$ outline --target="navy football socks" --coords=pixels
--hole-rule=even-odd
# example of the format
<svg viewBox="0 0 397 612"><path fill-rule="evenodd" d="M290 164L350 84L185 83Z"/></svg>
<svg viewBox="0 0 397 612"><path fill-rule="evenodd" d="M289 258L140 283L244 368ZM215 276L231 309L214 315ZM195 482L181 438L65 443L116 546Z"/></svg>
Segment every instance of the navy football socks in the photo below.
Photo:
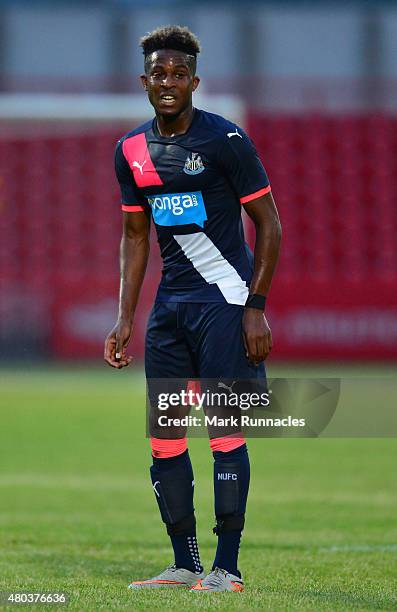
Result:
<svg viewBox="0 0 397 612"><path fill-rule="evenodd" d="M214 460L214 480L215 510L218 527L218 543L213 568L218 567L223 569L232 574L241 577L238 568L238 557L249 486L250 472L250 466L247 448L245 444L229 452L213 451Z"/></svg>
<svg viewBox="0 0 397 612"><path fill-rule="evenodd" d="M219 567L236 576L240 576L238 569L238 557L248 494L250 474L250 468L247 448L245 444L229 452L213 451L214 461L214 480L215 510L217 521L217 530L218 540L216 553L212 569ZM190 521L190 526L178 533L169 533L174 552L175 565L197 573L202 571L196 535L195 527ZM183 453L175 457L163 459L153 457L153 464L158 471L163 472L173 471L177 468L184 470L188 479L194 480L188 449ZM194 487L191 486L191 504L192 505Z"/></svg>
<svg viewBox="0 0 397 612"><path fill-rule="evenodd" d="M241 575L238 569L238 557L242 530L231 530L233 531L221 532L218 536L218 543L215 558L212 569L218 567L236 576L241 577Z"/></svg>
<svg viewBox="0 0 397 612"><path fill-rule="evenodd" d="M193 572L199 573L203 571L203 568L201 564L197 541L195 532L190 535L171 535L170 537L174 552L175 566L187 569Z"/></svg>
<svg viewBox="0 0 397 612"><path fill-rule="evenodd" d="M175 564L178 567L187 569L193 572L201 572L203 569L201 564L196 535L196 527L191 525L182 533L174 534L170 534L170 537L174 552ZM153 464L158 471L165 472L173 470L177 468L185 470L188 478L193 482L193 473L188 450L174 457L166 458L159 458L153 457ZM191 506L195 486L191 485ZM170 508L171 512L174 510Z"/></svg>

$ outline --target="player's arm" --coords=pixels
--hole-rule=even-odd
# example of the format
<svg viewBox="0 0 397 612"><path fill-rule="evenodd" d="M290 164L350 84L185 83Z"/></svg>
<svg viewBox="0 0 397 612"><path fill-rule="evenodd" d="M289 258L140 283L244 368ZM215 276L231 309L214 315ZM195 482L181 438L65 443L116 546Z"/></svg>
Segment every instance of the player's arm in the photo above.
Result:
<svg viewBox="0 0 397 612"><path fill-rule="evenodd" d="M264 296L268 294L279 254L281 235L281 226L276 206L271 191L262 196L243 204L245 210L255 224L256 232L254 255L254 270L249 293ZM253 307L245 307L243 319L243 335L248 357L251 361L257 364L265 360L272 347L272 338L271 331L263 311Z"/></svg>
<svg viewBox="0 0 397 612"><path fill-rule="evenodd" d="M131 337L134 315L147 264L149 252L150 210L137 189L132 173L123 151L123 139L117 143L115 154L115 171L120 188L123 217L123 230L120 248L120 277L119 310L118 321L105 340L104 359L110 366L119 369L130 364L132 358L126 356L126 348Z"/></svg>
<svg viewBox="0 0 397 612"><path fill-rule="evenodd" d="M131 338L134 316L147 265L150 246L149 240L150 218L148 211L141 212L123 212L123 230L120 248L120 284L118 321L105 340L104 360L111 366L119 369L129 365L133 357L126 356L126 348Z"/></svg>
<svg viewBox="0 0 397 612"><path fill-rule="evenodd" d="M242 129L236 126L228 131L219 155L219 162L242 205L256 226L256 239L254 255L254 271L249 293L266 297L270 286L278 256L281 234L281 228L278 215L272 195L268 177L262 163L252 142ZM264 316L263 311L256 308L246 307L243 319L243 336L248 358L253 362L257 364L263 361L267 356L271 348L272 340L270 329Z"/></svg>

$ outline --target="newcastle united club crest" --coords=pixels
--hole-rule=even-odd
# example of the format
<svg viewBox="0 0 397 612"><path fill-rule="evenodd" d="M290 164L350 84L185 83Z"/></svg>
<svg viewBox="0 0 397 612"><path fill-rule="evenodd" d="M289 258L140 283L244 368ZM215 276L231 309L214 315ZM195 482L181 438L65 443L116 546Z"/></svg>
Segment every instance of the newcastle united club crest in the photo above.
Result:
<svg viewBox="0 0 397 612"><path fill-rule="evenodd" d="M185 173L191 175L195 175L199 174L204 171L205 168L202 161L200 156L196 153L192 153L187 158L185 164L184 169L183 169Z"/></svg>

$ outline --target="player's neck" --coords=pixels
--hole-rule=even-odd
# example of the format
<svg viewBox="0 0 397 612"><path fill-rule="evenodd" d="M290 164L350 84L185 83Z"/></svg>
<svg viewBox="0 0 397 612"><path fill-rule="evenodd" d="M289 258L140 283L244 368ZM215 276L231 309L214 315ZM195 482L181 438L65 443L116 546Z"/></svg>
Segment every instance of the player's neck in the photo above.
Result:
<svg viewBox="0 0 397 612"><path fill-rule="evenodd" d="M194 109L191 104L189 107L176 116L166 116L156 113L157 128L161 136L166 137L171 137L183 134L187 132L192 122L194 115Z"/></svg>

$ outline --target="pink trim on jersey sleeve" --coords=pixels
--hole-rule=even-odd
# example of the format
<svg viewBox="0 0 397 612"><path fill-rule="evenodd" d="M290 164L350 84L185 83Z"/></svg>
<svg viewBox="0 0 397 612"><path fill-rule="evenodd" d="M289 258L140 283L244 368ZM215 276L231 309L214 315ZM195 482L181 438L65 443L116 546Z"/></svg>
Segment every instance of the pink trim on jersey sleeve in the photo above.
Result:
<svg viewBox="0 0 397 612"><path fill-rule="evenodd" d="M241 198L240 199L240 203L243 204L255 199L270 192L271 191L271 187L269 184L267 187L263 188L258 191L248 195Z"/></svg>
<svg viewBox="0 0 397 612"><path fill-rule="evenodd" d="M156 170L149 153L145 135L144 133L140 133L123 141L122 147L123 153L133 173L135 182L138 188L142 188L147 186L164 185Z"/></svg>
<svg viewBox="0 0 397 612"><path fill-rule="evenodd" d="M139 205L128 205L122 204L121 209L122 207L122 211L127 212L142 212L146 209L143 206Z"/></svg>

